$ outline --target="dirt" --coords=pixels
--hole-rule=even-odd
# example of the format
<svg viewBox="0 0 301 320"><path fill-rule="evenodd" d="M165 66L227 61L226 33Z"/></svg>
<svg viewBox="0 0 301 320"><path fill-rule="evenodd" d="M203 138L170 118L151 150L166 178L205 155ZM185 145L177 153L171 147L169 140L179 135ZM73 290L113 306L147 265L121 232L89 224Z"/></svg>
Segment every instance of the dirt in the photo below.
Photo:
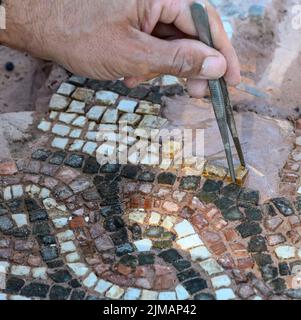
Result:
<svg viewBox="0 0 301 320"><path fill-rule="evenodd" d="M293 5L300 4L299 1L289 0L283 1L277 0L271 2L267 7L265 16L263 20L254 20L250 19L242 20L236 20L233 41L242 65L242 70L243 80L253 87L253 86L262 93L263 97L256 97L245 92L234 92L234 101L238 110L251 110L259 113L277 117L293 119L300 118L301 114L300 102L301 96L301 92L299 86L301 79L300 67L301 57L301 42L298 41L301 31L294 30L292 26L292 20L294 16L292 12Z"/></svg>
<svg viewBox="0 0 301 320"><path fill-rule="evenodd" d="M59 67L51 63L36 59L27 54L1 46L0 47L0 113L4 113L26 111L47 111L48 101L53 91L67 76L66 71ZM14 66L14 70L8 72L5 68L6 62L12 62Z"/></svg>

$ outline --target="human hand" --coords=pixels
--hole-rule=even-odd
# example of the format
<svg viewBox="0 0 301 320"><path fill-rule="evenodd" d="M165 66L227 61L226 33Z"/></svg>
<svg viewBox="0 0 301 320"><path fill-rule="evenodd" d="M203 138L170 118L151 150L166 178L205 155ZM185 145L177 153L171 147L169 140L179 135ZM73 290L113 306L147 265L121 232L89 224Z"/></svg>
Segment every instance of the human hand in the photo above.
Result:
<svg viewBox="0 0 301 320"><path fill-rule="evenodd" d="M30 52L36 56L57 62L73 73L95 79L104 80L114 80L124 77L126 85L133 87L144 81L162 74L169 74L186 78L188 91L194 97L201 97L207 92L207 79L217 79L224 75L229 85L237 85L240 80L240 72L238 58L225 32L220 18L215 9L206 2L214 43L217 50L209 47L197 40L197 33L191 15L190 6L195 0L47 0L6 0L8 21L7 30L2 37L5 44Z"/></svg>

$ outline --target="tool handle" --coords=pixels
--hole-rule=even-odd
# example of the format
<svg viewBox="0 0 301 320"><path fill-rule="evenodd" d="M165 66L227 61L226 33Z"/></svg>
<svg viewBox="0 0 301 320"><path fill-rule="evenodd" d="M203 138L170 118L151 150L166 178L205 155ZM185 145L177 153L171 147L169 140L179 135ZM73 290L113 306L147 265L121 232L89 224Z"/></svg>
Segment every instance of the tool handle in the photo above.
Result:
<svg viewBox="0 0 301 320"><path fill-rule="evenodd" d="M200 41L204 43L208 46L214 48L214 45L212 37L211 32L208 14L205 5L203 5L199 3L193 3L191 6L191 11L195 26L197 30Z"/></svg>

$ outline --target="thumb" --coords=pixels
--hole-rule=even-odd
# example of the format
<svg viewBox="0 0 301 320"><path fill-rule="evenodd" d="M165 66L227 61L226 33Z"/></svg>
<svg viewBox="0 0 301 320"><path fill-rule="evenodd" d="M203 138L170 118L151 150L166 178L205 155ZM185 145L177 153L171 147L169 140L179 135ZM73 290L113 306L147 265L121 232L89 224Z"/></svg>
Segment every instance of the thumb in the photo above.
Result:
<svg viewBox="0 0 301 320"><path fill-rule="evenodd" d="M217 79L223 76L227 69L227 65L226 60L222 54L216 50L207 46L200 41L187 39L169 41L163 40L149 36L152 40L148 43L151 47L151 53L148 57L148 61L150 73L157 74L168 74L180 77L188 78L207 79Z"/></svg>

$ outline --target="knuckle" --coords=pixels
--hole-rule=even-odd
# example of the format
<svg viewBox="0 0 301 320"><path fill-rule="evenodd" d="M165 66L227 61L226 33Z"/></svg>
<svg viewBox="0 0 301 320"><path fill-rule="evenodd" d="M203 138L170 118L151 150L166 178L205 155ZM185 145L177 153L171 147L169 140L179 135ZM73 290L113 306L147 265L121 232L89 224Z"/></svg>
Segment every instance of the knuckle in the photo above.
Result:
<svg viewBox="0 0 301 320"><path fill-rule="evenodd" d="M194 71L196 64L196 58L194 53L193 50L183 47L178 47L173 55L172 64L170 67L171 71L170 69L171 74L184 76L185 77L190 75L195 72Z"/></svg>

